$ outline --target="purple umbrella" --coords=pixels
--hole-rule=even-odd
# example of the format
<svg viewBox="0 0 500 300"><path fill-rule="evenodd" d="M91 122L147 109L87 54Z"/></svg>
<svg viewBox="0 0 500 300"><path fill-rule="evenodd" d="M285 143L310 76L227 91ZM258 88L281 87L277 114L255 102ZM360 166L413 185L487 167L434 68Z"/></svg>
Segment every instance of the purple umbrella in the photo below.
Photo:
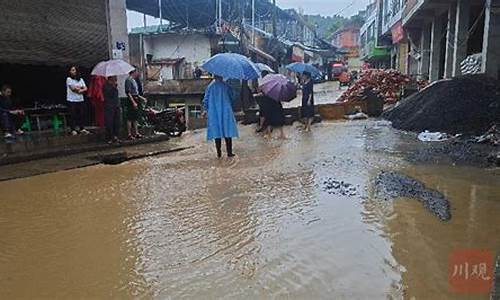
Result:
<svg viewBox="0 0 500 300"><path fill-rule="evenodd" d="M287 77L280 74L271 74L273 75L268 75L263 79L261 84L259 87L264 95L277 101L285 102L289 102L296 98L297 94L296 88L294 84L288 81Z"/></svg>

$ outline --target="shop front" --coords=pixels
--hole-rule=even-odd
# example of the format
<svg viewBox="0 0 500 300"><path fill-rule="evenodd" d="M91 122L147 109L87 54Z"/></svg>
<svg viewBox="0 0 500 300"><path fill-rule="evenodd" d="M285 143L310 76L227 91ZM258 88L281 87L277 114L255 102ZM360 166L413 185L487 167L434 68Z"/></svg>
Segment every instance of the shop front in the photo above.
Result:
<svg viewBox="0 0 500 300"><path fill-rule="evenodd" d="M90 72L93 66L100 61L109 59L111 51L109 20L109 9L107 1L97 0L75 1L46 0L42 1L18 0L14 1L2 1L2 8L0 12L0 30L2 34L0 41L0 85L10 85L13 90L13 99L16 106L25 110L28 114L41 115L41 111L49 115L52 109L59 112L64 111L63 107L66 103L66 80L70 66L77 66L88 86ZM53 127L53 117L47 116L46 120L31 120L30 129L41 127L36 123ZM62 122L64 118L58 118ZM91 123L90 117L87 123Z"/></svg>
<svg viewBox="0 0 500 300"><path fill-rule="evenodd" d="M389 47L381 46L376 46L374 41L368 42L366 53L362 60L366 63L372 68L383 68L383 69L391 67L391 51Z"/></svg>

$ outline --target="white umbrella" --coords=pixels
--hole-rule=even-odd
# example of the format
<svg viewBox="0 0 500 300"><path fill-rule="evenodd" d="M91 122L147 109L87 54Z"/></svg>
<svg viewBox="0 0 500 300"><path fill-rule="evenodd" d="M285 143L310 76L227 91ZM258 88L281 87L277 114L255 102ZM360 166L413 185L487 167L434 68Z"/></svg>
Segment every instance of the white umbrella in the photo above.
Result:
<svg viewBox="0 0 500 300"><path fill-rule="evenodd" d="M115 76L126 75L135 69L135 68L128 63L124 61L119 59L104 61L97 64L92 71L91 75L108 77Z"/></svg>
<svg viewBox="0 0 500 300"><path fill-rule="evenodd" d="M265 64L261 63L255 63L255 64L260 71L263 72L261 71L266 71L270 73L276 73L271 67Z"/></svg>

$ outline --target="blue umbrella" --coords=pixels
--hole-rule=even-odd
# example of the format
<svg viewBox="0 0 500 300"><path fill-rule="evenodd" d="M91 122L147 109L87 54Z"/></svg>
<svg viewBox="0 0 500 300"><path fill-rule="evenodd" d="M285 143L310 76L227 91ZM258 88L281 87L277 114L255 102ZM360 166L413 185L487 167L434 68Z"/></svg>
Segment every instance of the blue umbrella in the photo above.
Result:
<svg viewBox="0 0 500 300"><path fill-rule="evenodd" d="M319 70L315 67L309 64L304 63L300 62L296 62L286 66L286 68L296 73L301 73L308 72L311 74L313 78L320 77L321 77L321 71Z"/></svg>
<svg viewBox="0 0 500 300"><path fill-rule="evenodd" d="M242 55L233 53L222 53L214 56L207 60L202 66L204 70L212 74L220 76L226 79L230 79L251 80L259 78L260 74L259 70L250 59Z"/></svg>

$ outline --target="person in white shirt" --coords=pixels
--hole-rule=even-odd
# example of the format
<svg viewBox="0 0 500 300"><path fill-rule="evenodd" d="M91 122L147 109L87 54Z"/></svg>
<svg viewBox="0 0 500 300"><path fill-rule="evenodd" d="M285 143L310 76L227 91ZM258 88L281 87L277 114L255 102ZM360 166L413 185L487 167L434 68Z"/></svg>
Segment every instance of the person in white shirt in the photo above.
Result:
<svg viewBox="0 0 500 300"><path fill-rule="evenodd" d="M84 129L85 114L84 95L87 91L87 87L84 81L81 77L79 70L76 66L72 66L69 71L69 76L66 81L67 89L67 100L68 102L71 120L70 124L71 128L71 135L77 135L78 133L85 134L90 133Z"/></svg>

